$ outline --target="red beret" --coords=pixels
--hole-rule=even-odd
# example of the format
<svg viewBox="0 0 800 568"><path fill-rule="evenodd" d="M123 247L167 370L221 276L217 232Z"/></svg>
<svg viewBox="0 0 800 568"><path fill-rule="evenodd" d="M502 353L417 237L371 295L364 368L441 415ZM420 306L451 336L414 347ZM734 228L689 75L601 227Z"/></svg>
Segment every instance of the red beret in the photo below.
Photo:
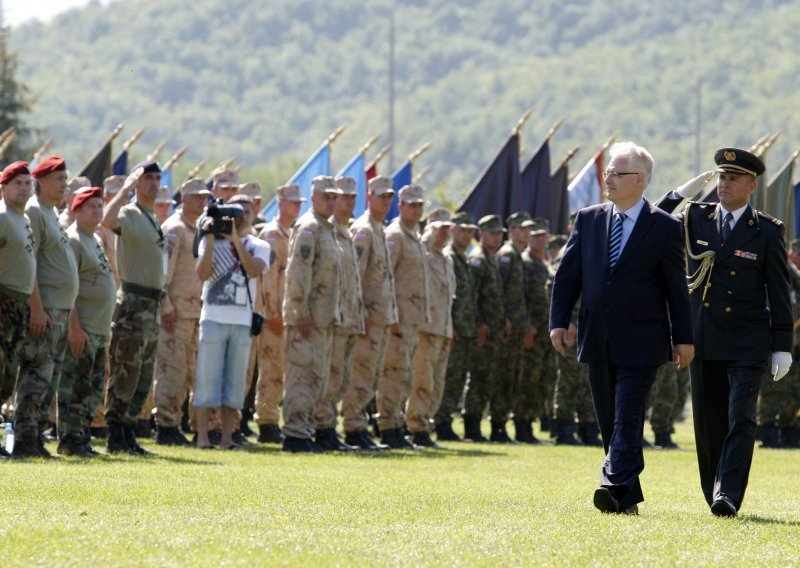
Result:
<svg viewBox="0 0 800 568"><path fill-rule="evenodd" d="M30 175L29 164L23 161L18 161L8 165L2 172L0 175L0 184L5 184L9 182L19 175Z"/></svg>
<svg viewBox="0 0 800 568"><path fill-rule="evenodd" d="M33 170L32 173L33 177L39 179L51 173L62 170L66 170L66 164L64 158L56 156L51 156L41 161Z"/></svg>
<svg viewBox="0 0 800 568"><path fill-rule="evenodd" d="M71 211L74 212L87 201L92 198L98 197L103 198L103 188L99 187L92 187L90 188L84 188L75 193L71 206Z"/></svg>

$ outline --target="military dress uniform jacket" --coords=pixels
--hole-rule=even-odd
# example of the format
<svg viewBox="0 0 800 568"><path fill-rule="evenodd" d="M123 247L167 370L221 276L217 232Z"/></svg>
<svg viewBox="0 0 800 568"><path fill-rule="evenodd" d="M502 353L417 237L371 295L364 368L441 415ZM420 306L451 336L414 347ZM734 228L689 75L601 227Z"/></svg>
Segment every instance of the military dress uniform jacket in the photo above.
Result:
<svg viewBox="0 0 800 568"><path fill-rule="evenodd" d="M709 278L690 294L693 316L696 358L709 360L768 360L772 351L792 352L793 326L787 254L784 239L784 228L781 222L748 206L733 228L728 241L723 244L720 232L720 208L717 204L690 202L679 217L684 222L688 261L688 275L694 274L700 266L700 260L691 258L708 251L715 251L714 263ZM668 195L655 204L671 213L682 200Z"/></svg>
<svg viewBox="0 0 800 568"><path fill-rule="evenodd" d="M491 337L497 339L504 337L506 317L505 306L503 299L503 286L495 258L491 255L481 246L476 246L469 254L468 260L475 279L475 291L477 306L477 318L479 326L486 324L489 328Z"/></svg>
<svg viewBox="0 0 800 568"><path fill-rule="evenodd" d="M419 325L431 322L430 311L430 279L428 273L425 249L416 231L406 229L397 217L386 229L386 238L392 270L395 280L395 287L398 310L399 323L409 325Z"/></svg>
<svg viewBox="0 0 800 568"><path fill-rule="evenodd" d="M342 324L342 316L339 303L340 297L341 270L340 257L332 225L329 220L319 215L312 208L300 218L293 229L290 241L283 308L283 317L285 325L294 326L300 318L311 316L316 327L328 327Z"/></svg>
<svg viewBox="0 0 800 568"><path fill-rule="evenodd" d="M357 256L362 289L362 294L365 311L365 319L372 324L384 326L398 323L398 315L395 294L395 282L389 259L389 255L383 227L372 220L369 211L365 211L351 226L350 230L355 251Z"/></svg>
<svg viewBox="0 0 800 568"><path fill-rule="evenodd" d="M451 244L444 248L444 253L452 259L456 286L452 304L452 323L454 332L460 337L471 338L476 337L478 322L475 277L465 256L459 253Z"/></svg>

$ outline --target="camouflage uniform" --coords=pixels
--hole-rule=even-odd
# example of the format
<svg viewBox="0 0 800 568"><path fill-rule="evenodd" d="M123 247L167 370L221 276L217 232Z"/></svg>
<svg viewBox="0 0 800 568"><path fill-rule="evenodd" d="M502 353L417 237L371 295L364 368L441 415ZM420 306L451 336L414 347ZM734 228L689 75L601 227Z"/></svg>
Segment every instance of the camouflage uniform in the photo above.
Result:
<svg viewBox="0 0 800 568"><path fill-rule="evenodd" d="M347 388L354 362L356 338L364 333L363 304L358 260L348 227L339 224L331 217L341 260L340 306L342 315L341 325L334 327L333 348L329 381L323 395L317 404L314 415L317 430L335 428L337 421L337 406Z"/></svg>
<svg viewBox="0 0 800 568"><path fill-rule="evenodd" d="M78 269L67 235L58 223L55 209L39 202L38 196L34 196L28 202L26 210L30 223L36 248L37 282L42 304L51 320L42 336L33 338L29 327L26 328L20 354L20 364L16 387L14 428L20 448L34 443L41 429L40 422L45 420L59 381L66 347L69 315L78 293Z"/></svg>
<svg viewBox="0 0 800 568"><path fill-rule="evenodd" d="M432 231L427 231L421 242L425 245L429 282L429 303L430 323L422 323L419 328L419 345L413 362L414 368L411 387L405 413L405 421L411 434L429 432L443 397L448 360L453 333L453 326L451 308L456 285L452 258L432 245Z"/></svg>
<svg viewBox="0 0 800 568"><path fill-rule="evenodd" d="M266 324L259 338L259 351L258 360L259 374L256 387L255 418L258 425L273 424L277 425L279 421L279 407L283 398L284 376L284 334L275 334ZM262 278L262 296L265 309L265 319L269 321L281 316L285 285L285 274L288 261L289 234L276 217L264 226L258 237L269 243L271 250L270 269Z"/></svg>
<svg viewBox="0 0 800 568"><path fill-rule="evenodd" d="M158 428L176 428L182 423L183 405L196 379L196 368L202 284L195 269L197 260L194 256L193 247L197 232L196 226L188 220L182 212L176 212L166 220L162 227L169 249L169 260L165 282L165 294L161 301L161 316L175 313L176 317L172 333L161 328L157 342L155 376L153 395L155 408L154 415Z"/></svg>
<svg viewBox="0 0 800 568"><path fill-rule="evenodd" d="M330 369L334 326L341 324L341 311L339 305L341 278L340 256L331 222L311 209L300 218L294 228L290 242L286 275L286 287L283 308L283 319L286 327L285 394L283 406L284 422L284 432L287 438L311 439L315 431L313 415L316 406L323 394L330 374ZM299 319L310 316L314 321L308 338L302 337L296 325Z"/></svg>
<svg viewBox="0 0 800 568"><path fill-rule="evenodd" d="M419 340L419 325L430 322L429 289L429 280L425 249L415 229L410 230L403 226L398 217L386 228L386 238L392 270L395 280L399 323L396 332L390 335L382 374L379 379L376 400L378 412L378 424L382 432L386 430L402 429L405 425L404 407L410 391L413 375L413 363Z"/></svg>
<svg viewBox="0 0 800 568"><path fill-rule="evenodd" d="M673 423L674 410L679 400L678 383L678 371L673 361L662 364L659 368L648 399L648 407L650 407L650 424L655 436L655 445L665 447L669 445L666 441L674 430Z"/></svg>
<svg viewBox="0 0 800 568"><path fill-rule="evenodd" d="M467 261L466 257L459 252L450 244L444 251L452 260L456 285L452 306L452 321L454 336L447 367L444 389L441 404L434 419L438 429L442 425L450 425L452 417L464 392L467 376L475 347L478 320L475 277Z"/></svg>
<svg viewBox="0 0 800 568"><path fill-rule="evenodd" d="M348 386L342 399L342 412L346 432L355 432L366 429L368 422L366 407L375 395L379 374L383 369L389 335L389 327L398 321L394 276L389 260L389 253L382 225L372 219L370 212L366 211L352 225L350 230L359 268L365 316L366 333L357 337L356 342L353 369Z"/></svg>

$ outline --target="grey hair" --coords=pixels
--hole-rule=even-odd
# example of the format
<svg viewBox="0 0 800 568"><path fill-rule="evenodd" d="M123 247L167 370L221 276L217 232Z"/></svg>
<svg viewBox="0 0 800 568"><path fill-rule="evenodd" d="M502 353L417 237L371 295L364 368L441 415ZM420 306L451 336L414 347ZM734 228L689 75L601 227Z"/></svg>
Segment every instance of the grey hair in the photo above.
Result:
<svg viewBox="0 0 800 568"><path fill-rule="evenodd" d="M640 146L631 141L624 141L613 144L609 150L609 154L610 158L619 157L626 157L639 167L644 175L645 188L649 185L654 167L654 159L648 150L642 146Z"/></svg>

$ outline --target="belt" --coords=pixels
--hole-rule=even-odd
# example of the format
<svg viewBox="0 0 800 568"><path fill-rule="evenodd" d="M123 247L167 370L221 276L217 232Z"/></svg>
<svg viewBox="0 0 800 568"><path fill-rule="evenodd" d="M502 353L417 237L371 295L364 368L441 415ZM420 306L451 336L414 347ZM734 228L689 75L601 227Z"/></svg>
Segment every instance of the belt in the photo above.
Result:
<svg viewBox="0 0 800 568"><path fill-rule="evenodd" d="M27 302L31 294L25 294L8 288L4 286L0 285L0 295L12 300L19 302Z"/></svg>
<svg viewBox="0 0 800 568"><path fill-rule="evenodd" d="M165 293L161 290L145 287L134 283L122 282L121 287L123 293L128 293L158 301L160 301Z"/></svg>

